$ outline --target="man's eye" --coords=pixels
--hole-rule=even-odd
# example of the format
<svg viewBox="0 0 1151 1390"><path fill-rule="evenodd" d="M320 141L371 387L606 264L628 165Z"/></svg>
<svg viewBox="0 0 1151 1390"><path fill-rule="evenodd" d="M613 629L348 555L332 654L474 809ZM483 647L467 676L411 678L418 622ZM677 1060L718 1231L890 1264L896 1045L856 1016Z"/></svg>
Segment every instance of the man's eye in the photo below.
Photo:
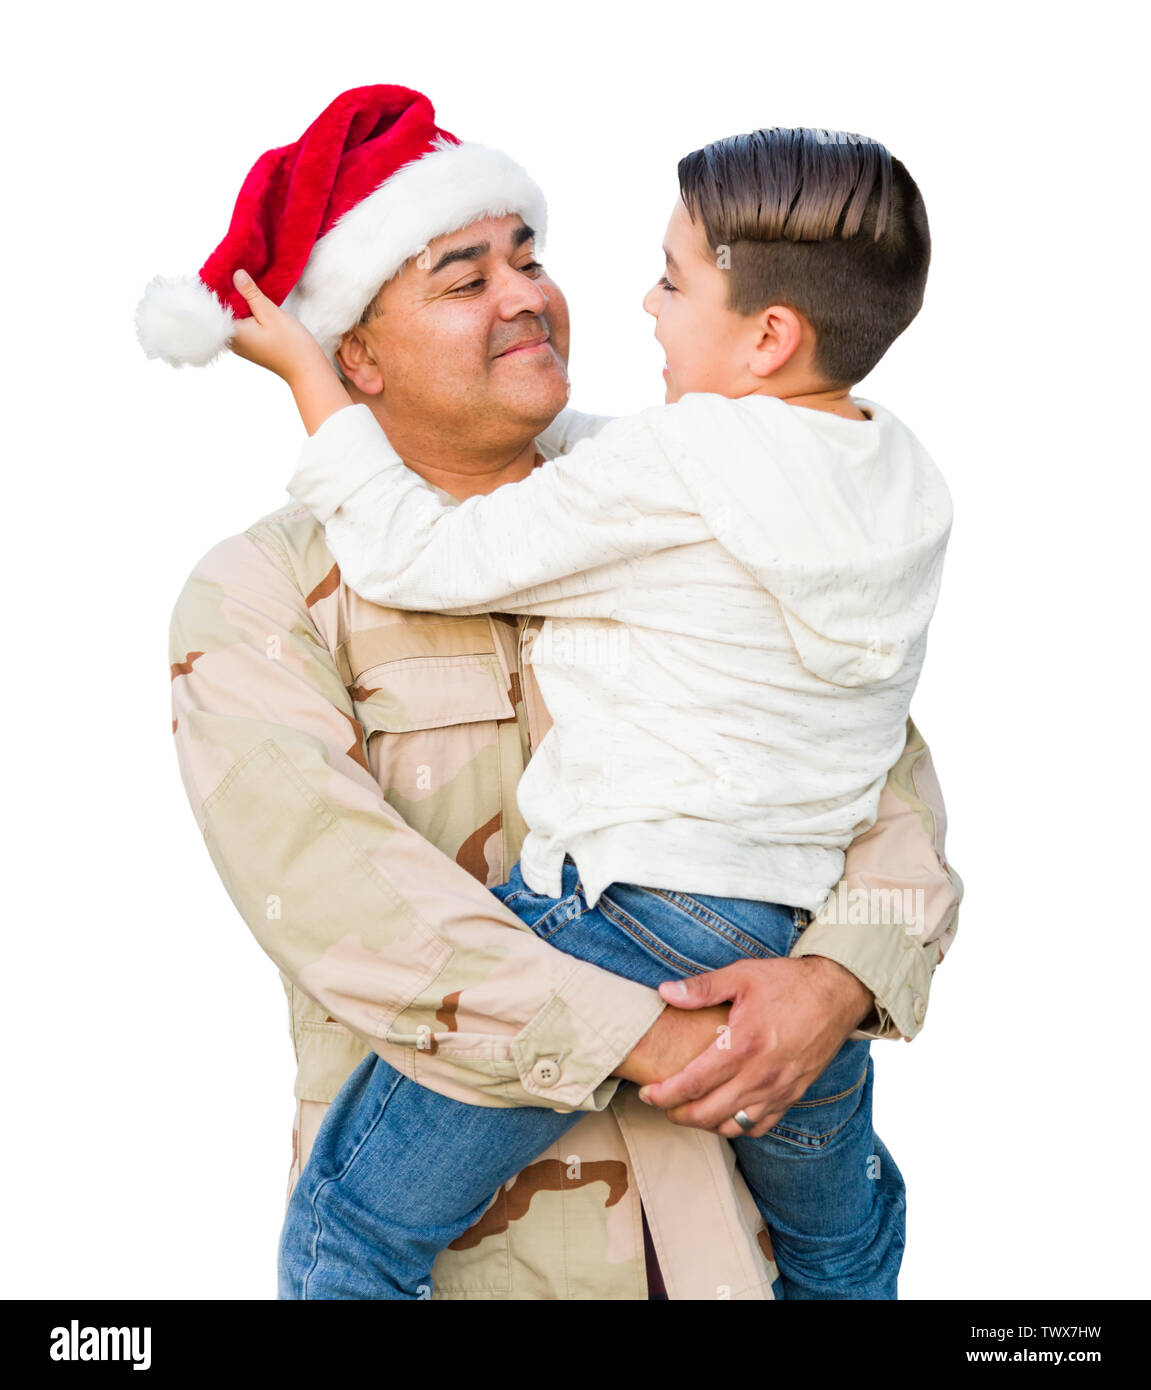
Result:
<svg viewBox="0 0 1151 1390"><path fill-rule="evenodd" d="M533 274L541 272L543 269L542 263L533 260L517 268L523 273L531 273Z"/></svg>
<svg viewBox="0 0 1151 1390"><path fill-rule="evenodd" d="M454 287L449 293L455 294L478 288L482 288L485 282L481 277L466 284Z"/></svg>
<svg viewBox="0 0 1151 1390"><path fill-rule="evenodd" d="M661 287L669 291L675 292L676 287L670 283L666 276L661 276L657 283Z"/></svg>

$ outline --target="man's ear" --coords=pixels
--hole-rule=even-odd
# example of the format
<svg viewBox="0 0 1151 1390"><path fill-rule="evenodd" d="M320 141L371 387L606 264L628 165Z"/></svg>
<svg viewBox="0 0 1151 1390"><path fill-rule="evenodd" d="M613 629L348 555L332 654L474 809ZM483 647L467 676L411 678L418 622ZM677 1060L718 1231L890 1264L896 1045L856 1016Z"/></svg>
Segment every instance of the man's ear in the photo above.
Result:
<svg viewBox="0 0 1151 1390"><path fill-rule="evenodd" d="M337 364L348 383L356 387L362 394L370 396L382 393L384 385L382 373L369 346L365 343L357 328L345 334L335 355Z"/></svg>
<svg viewBox="0 0 1151 1390"><path fill-rule="evenodd" d="M755 376L766 377L777 371L796 355L805 339L813 337L813 330L807 320L790 306L776 304L768 307L756 316L754 339L748 363L749 368Z"/></svg>

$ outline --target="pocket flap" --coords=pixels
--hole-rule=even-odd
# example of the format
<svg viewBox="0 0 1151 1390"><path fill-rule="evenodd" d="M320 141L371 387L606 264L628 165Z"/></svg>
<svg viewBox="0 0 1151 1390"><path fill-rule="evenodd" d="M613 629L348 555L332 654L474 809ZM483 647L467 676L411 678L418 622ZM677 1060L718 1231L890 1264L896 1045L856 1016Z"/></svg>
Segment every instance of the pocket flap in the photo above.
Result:
<svg viewBox="0 0 1151 1390"><path fill-rule="evenodd" d="M489 619L485 616L454 617L424 614L408 614L400 621L352 633L336 650L336 660L346 685L355 684L361 674L381 664L412 658L496 654Z"/></svg>
<svg viewBox="0 0 1151 1390"><path fill-rule="evenodd" d="M367 738L374 732L394 733L439 728L462 723L515 718L515 712L496 651L489 621L485 616L455 618L420 614L398 623L353 634L336 655Z"/></svg>

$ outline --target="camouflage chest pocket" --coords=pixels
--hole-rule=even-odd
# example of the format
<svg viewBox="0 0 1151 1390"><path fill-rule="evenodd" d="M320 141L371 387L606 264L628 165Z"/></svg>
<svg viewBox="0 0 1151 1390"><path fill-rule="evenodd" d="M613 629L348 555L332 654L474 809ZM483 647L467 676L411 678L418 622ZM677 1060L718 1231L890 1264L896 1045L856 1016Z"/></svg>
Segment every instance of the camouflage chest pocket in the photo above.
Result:
<svg viewBox="0 0 1151 1390"><path fill-rule="evenodd" d="M517 718L488 618L412 614L393 624L355 633L337 650L337 660L363 729L371 769L389 802L409 825L456 859L485 827L490 835L501 818L500 726ZM470 867L484 878L480 861Z"/></svg>

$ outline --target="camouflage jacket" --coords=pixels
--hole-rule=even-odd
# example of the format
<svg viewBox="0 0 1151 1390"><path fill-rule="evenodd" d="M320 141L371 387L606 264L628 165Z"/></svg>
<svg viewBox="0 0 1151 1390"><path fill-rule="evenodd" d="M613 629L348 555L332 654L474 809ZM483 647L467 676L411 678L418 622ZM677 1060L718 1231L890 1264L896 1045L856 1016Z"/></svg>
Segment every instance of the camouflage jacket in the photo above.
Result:
<svg viewBox="0 0 1151 1390"><path fill-rule="evenodd" d="M471 1103L493 1106L533 1104L588 1112L561 1142L502 1189L480 1222L439 1256L434 1272L437 1299L643 1299L647 1294L641 1210L646 1216L670 1298L768 1299L777 1273L765 1228L722 1138L669 1123L609 1076L664 1007L657 993L564 955L537 938L486 891L509 873L526 832L514 798L518 778L549 723L523 649L542 619L412 613L370 605L343 584L320 527L305 508L291 504L209 550L190 575L171 616L173 729L184 783L211 858L240 914L282 974L298 1068L291 1188L327 1105L368 1048L423 1085ZM851 969L876 994L876 1011L854 1037L913 1038L923 1023L933 971L953 938L962 885L944 859L944 813L928 750L910 720L907 747L884 787L876 824L850 846L843 882L791 953L828 955Z"/></svg>

